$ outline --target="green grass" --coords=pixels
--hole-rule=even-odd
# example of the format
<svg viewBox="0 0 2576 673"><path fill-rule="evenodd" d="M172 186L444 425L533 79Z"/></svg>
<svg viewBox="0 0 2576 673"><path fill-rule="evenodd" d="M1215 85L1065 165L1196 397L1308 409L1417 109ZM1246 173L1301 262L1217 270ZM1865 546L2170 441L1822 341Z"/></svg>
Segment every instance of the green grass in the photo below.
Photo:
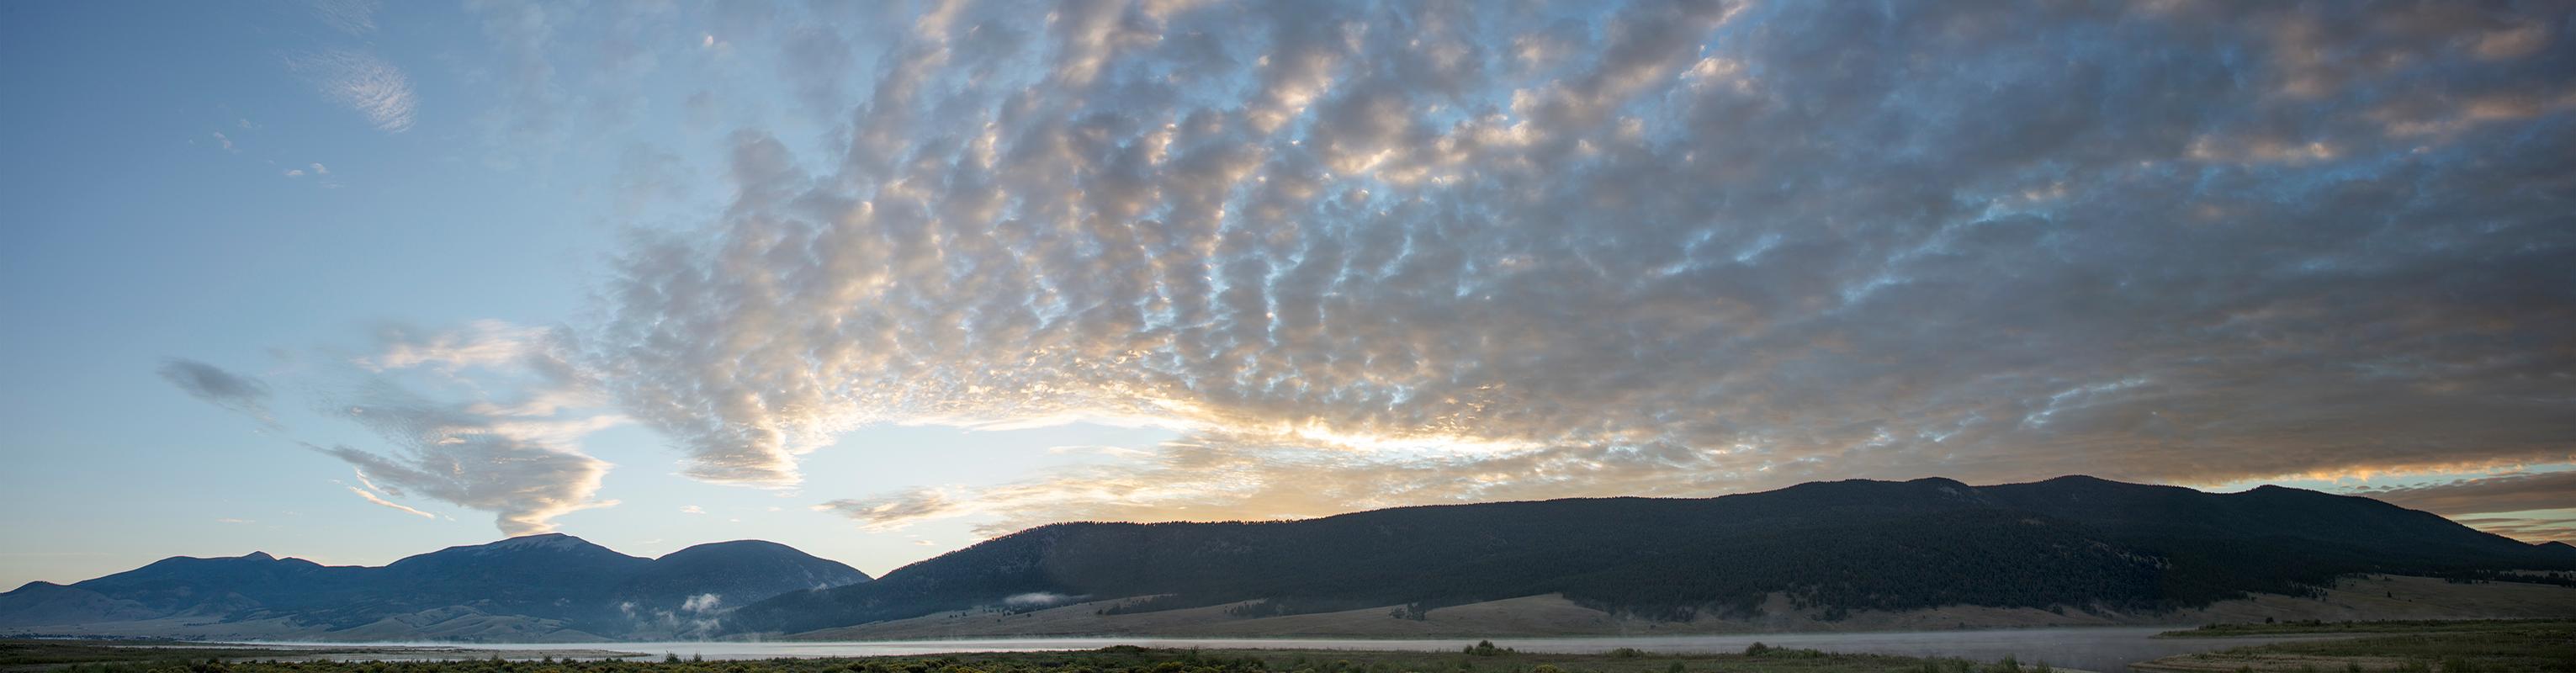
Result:
<svg viewBox="0 0 2576 673"><path fill-rule="evenodd" d="M2464 622L2415 622L2418 633L2385 633L2371 629L2396 623L2361 623L2367 626L2341 631L2276 631L2271 633L2382 633L2360 637L2278 643L2160 659L2140 667L2145 670L2178 671L2334 672L2343 671L2422 673L2503 673L2576 671L2576 620L2515 620Z"/></svg>
<svg viewBox="0 0 2576 673"><path fill-rule="evenodd" d="M2208 624L2195 629L2168 631L2158 636L2170 638L2353 633L2427 633L2492 631L2501 629L2535 627L2542 628L2576 628L2576 619L2524 619L2520 620L2402 620L2326 622L2314 620L2271 623Z"/></svg>
<svg viewBox="0 0 2576 673"><path fill-rule="evenodd" d="M1737 654L1676 655L1630 650L1588 655L1538 654L1496 649L1473 653L1379 652L1327 650L1173 650L1120 647L1080 652L961 654L933 656L702 661L657 658L620 661L275 661L286 653L264 650L239 659L204 651L163 651L156 656L118 653L92 660L55 657L40 661L0 660L0 668L39 668L61 673L2007 673L2043 673L2044 668L2010 662L1982 664L1963 660L1830 653L1808 650L1763 647Z"/></svg>
<svg viewBox="0 0 2576 673"><path fill-rule="evenodd" d="M117 641L113 642L27 639L0 639L0 669L42 668L77 663L100 663L104 662L137 663L203 660L211 658L233 659L289 657L309 652L302 650L210 646L174 641Z"/></svg>

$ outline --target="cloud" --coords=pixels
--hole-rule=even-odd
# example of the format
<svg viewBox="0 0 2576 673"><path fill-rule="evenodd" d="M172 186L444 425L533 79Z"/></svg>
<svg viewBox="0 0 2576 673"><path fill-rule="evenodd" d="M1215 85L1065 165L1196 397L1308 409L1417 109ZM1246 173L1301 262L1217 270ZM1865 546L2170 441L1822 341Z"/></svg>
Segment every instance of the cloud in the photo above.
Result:
<svg viewBox="0 0 2576 673"><path fill-rule="evenodd" d="M336 29L351 35L361 35L375 31L377 27L373 15L380 7L380 3L373 0L308 0L310 8L319 19Z"/></svg>
<svg viewBox="0 0 2576 673"><path fill-rule="evenodd" d="M600 409L606 404L589 375L567 359L566 337L554 331L486 321L447 331L388 326L379 332L379 348L370 356L325 358L327 366L302 368L300 387L320 391L338 390L319 401L325 413L347 419L381 438L382 446L301 445L352 465L360 485L346 488L370 503L425 517L437 515L390 500L421 498L492 513L501 533L519 535L551 531L556 516L617 503L595 497L611 464L584 453L579 445L588 435L625 422L623 416ZM266 419L267 385L193 361L171 360L162 375L198 397Z"/></svg>
<svg viewBox="0 0 2576 673"><path fill-rule="evenodd" d="M2458 522L2489 532L2533 543L2556 541L2576 544L2576 508L2529 512L2528 516L2488 516L2461 518Z"/></svg>
<svg viewBox="0 0 2576 673"><path fill-rule="evenodd" d="M702 515L706 513L700 506L694 505L680 507L680 512L687 514Z"/></svg>
<svg viewBox="0 0 2576 673"><path fill-rule="evenodd" d="M374 371L406 369L426 366L450 372L470 367L496 367L518 364L541 352L550 333L548 329L520 326L494 320L479 320L460 329L426 330L406 325L386 325L378 330L377 340L379 345L377 354L356 360L359 365Z"/></svg>
<svg viewBox="0 0 2576 673"><path fill-rule="evenodd" d="M566 128L563 116L567 96L556 80L556 60L547 53L568 13L580 11L572 7L531 3L478 1L466 3L467 10L481 20L483 32L489 40L495 57L492 86L503 103L490 120L505 141L517 145L551 145L560 140Z"/></svg>
<svg viewBox="0 0 2576 673"><path fill-rule="evenodd" d="M217 140L223 150L230 152L238 152L232 140L223 133L219 132L215 132L211 134L213 138Z"/></svg>
<svg viewBox="0 0 2576 673"><path fill-rule="evenodd" d="M394 133L404 132L413 127L417 102L408 77L402 70L369 53L342 49L315 53L292 59L289 63L292 69L310 78L323 94L361 114L377 129Z"/></svg>
<svg viewBox="0 0 2576 673"><path fill-rule="evenodd" d="M903 493L873 498L835 500L814 506L814 510L835 513L861 522L865 527L876 530L896 530L922 520L952 517L972 513L972 509L964 503L957 502L940 491L924 488L918 488Z"/></svg>
<svg viewBox="0 0 2576 673"><path fill-rule="evenodd" d="M2456 517L2476 514L2522 512L2537 510L2576 509L2576 471L2532 472L2460 479L2410 486L2364 487L2350 492L2406 507Z"/></svg>
<svg viewBox="0 0 2576 673"><path fill-rule="evenodd" d="M352 493L371 503L421 517L435 519L435 514L390 501L380 496L375 493L359 487L345 487Z"/></svg>
<svg viewBox="0 0 2576 673"><path fill-rule="evenodd" d="M1422 502L1612 494L1709 495L1824 477L1949 475L1984 482L2084 473L2135 480L2196 482L2565 462L2576 459L2576 350L2576 234L2554 197L2576 135L2564 7L2493 14L2419 6L2170 3L2066 7L1635 2L1576 20L1464 4L1088 5L1046 15L964 3L939 6L889 38L845 133L777 135L750 126L730 137L724 172L735 197L702 228L639 234L604 289L605 319L578 326L580 359L627 414L671 438L693 479L773 488L801 483L801 457L870 424L1030 427L1078 421L1178 430L1183 440L1072 473L986 488L912 489L820 505L880 530L948 516L1021 523L1078 518L1273 518Z"/></svg>
<svg viewBox="0 0 2576 673"><path fill-rule="evenodd" d="M274 427L274 421L267 407L271 392L269 386L256 378L227 371L206 363L182 358L169 358L155 371L165 380L197 399L250 416Z"/></svg>
<svg viewBox="0 0 2576 673"><path fill-rule="evenodd" d="M526 336L531 342L512 341L512 349L489 348L483 341L451 339L411 340L407 332L388 330L382 354L356 360L366 372L352 400L338 403L336 413L374 432L391 446L381 451L340 446L311 448L351 464L370 488L394 495L411 495L494 513L496 526L508 536L553 531L552 519L571 512L617 504L594 498L610 465L579 450L579 441L589 434L621 422L619 416L588 411L587 382L548 354L535 333L496 323L479 324L480 334ZM442 369L432 381L469 390L505 389L518 391L517 399L495 399L485 395L469 401L438 401L404 384L403 370L435 364L458 365L471 363L485 370ZM370 500L386 504L362 490L352 488Z"/></svg>
<svg viewBox="0 0 2576 673"><path fill-rule="evenodd" d="M1046 607L1073 601L1079 597L1049 592L1032 592L1008 596L1004 600L1005 605L1018 608L1025 608Z"/></svg>

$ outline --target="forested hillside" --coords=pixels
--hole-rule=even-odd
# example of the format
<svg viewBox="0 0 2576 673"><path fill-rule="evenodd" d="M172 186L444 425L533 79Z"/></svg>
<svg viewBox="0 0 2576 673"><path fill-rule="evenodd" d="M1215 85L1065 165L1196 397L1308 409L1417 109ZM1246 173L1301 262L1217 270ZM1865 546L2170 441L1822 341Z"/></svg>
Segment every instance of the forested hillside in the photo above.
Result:
<svg viewBox="0 0 2576 673"><path fill-rule="evenodd" d="M2433 515L2359 498L2274 487L2227 495L2069 476L2040 483L1976 487L1945 479L1812 483L1770 492L1705 499L1608 498L1401 508L1290 522L1125 524L1073 522L1031 529L902 568L869 584L781 595L728 616L731 631L796 632L990 605L1138 597L1115 610L1163 610L1263 599L1249 610L1272 614L1389 606L1429 607L1550 593L1615 612L1679 619L1704 611L1747 614L1774 591L1831 616L1859 608L1897 610L1959 604L2013 607L2099 606L2133 610L2196 606L2253 592L2300 593L2349 572L2460 574L2505 568L2576 567L2576 555L2479 532Z"/></svg>

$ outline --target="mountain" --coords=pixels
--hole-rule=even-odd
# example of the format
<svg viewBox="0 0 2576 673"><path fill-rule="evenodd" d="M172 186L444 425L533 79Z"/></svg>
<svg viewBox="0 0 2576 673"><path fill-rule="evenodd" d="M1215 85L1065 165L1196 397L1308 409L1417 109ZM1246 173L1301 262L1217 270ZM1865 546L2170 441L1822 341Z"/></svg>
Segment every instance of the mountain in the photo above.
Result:
<svg viewBox="0 0 2576 673"><path fill-rule="evenodd" d="M1236 616L1284 615L1399 606L1398 615L1453 605L1557 593L1585 607L1659 620L1754 614L1776 599L1830 621L1854 611L1970 606L2166 611L2261 593L2310 594L2348 574L2369 572L2468 577L2505 569L2576 569L2576 559L2374 500L2277 487L2225 494L2078 477L1976 488L1950 479L1818 482L1768 492L1701 499L1604 498L1397 508L1298 521L1209 523L1067 523L1032 528L898 569L871 583L781 595L737 610L725 620L728 631L792 633L974 609L1023 611L1075 601L1109 601L1102 613L1137 613L1232 604Z"/></svg>
<svg viewBox="0 0 2576 673"><path fill-rule="evenodd" d="M260 553L224 558L173 557L134 570L67 585L37 582L0 596L0 630L43 634L335 639L590 640L618 637L672 637L698 634L718 626L722 609L793 591L836 587L870 580L863 572L771 542L741 541L699 545L654 559L625 555L567 534L541 534L446 549L405 558L382 567L328 566Z"/></svg>

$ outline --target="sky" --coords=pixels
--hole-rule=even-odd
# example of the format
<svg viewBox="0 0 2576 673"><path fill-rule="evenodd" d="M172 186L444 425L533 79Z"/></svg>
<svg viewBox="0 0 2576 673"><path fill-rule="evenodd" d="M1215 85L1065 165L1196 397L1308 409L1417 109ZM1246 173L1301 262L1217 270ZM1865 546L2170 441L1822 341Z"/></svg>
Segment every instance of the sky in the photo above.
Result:
<svg viewBox="0 0 2576 673"><path fill-rule="evenodd" d="M173 555L275 554L370 566L439 547L556 530L641 556L732 538L774 539L874 574L1030 525L1069 520L1267 520L1408 505L1589 496L1709 497L1827 479L1949 477L1984 485L2079 474L2229 491L2273 483L2380 498L2528 541L2576 540L2576 13L2567 3L1580 2L406 2L0 3L0 385L1 585L86 579Z"/></svg>

